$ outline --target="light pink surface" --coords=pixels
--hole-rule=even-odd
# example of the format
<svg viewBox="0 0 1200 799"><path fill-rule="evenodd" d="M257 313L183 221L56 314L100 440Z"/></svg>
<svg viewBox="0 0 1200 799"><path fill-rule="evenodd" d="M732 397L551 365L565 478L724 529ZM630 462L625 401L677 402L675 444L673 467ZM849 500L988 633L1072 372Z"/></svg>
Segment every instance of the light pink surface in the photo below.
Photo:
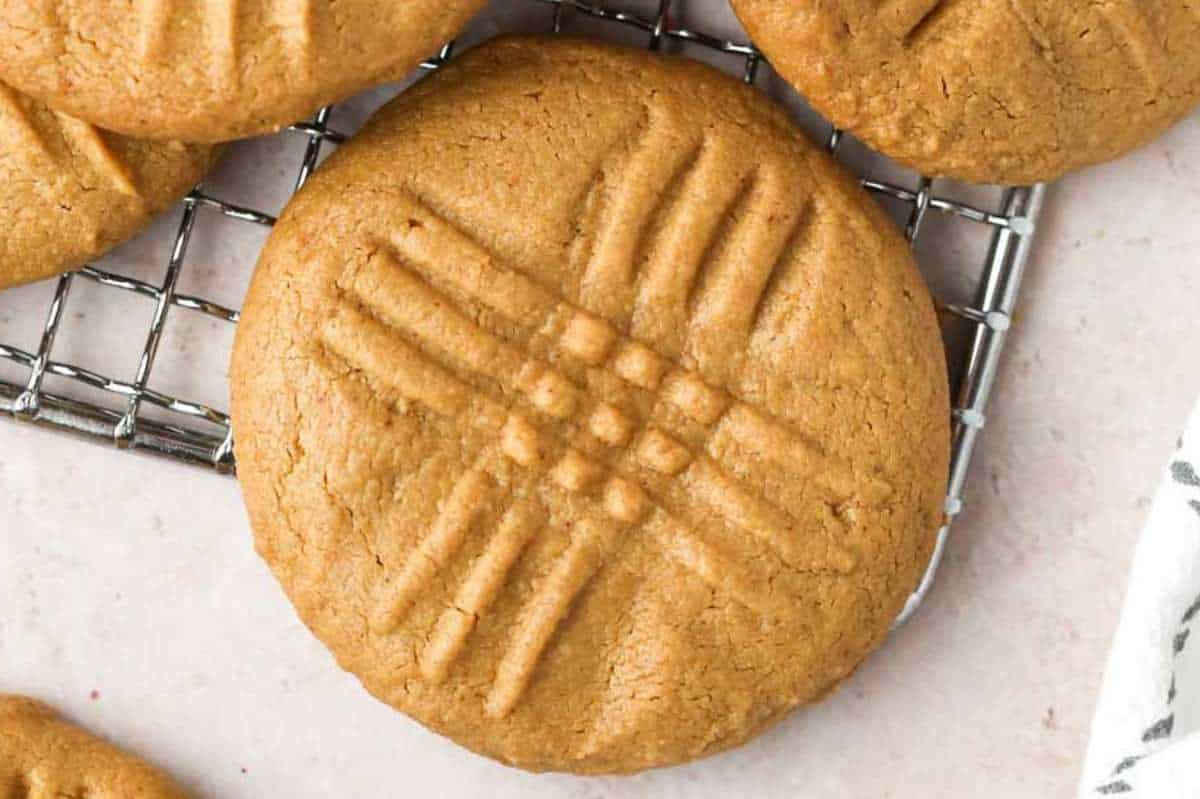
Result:
<svg viewBox="0 0 1200 799"><path fill-rule="evenodd" d="M792 718L741 750L692 765L619 780L524 775L469 754L370 699L300 624L253 550L234 481L147 457L133 457L0 421L0 690L34 694L166 767L200 797L442 796L713 797L1066 796L1074 789L1090 716L1135 537L1166 457L1200 386L1200 224L1200 117L1194 117L1152 146L1120 162L1067 179L1053 189L991 415L938 586L918 616L829 700ZM246 244L235 240L203 248L205 290L236 298L246 278L242 269L222 270ZM0 325L40 324L43 288L33 288L26 308L0 304ZM165 352L219 375L220 365L179 338L166 341Z"/></svg>

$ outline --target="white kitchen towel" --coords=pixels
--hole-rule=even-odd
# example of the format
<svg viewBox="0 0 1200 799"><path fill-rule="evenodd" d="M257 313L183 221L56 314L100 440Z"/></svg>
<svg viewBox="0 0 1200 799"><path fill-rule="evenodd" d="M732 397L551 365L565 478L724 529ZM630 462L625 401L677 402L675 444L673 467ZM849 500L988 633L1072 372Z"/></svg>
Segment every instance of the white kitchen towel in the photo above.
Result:
<svg viewBox="0 0 1200 799"><path fill-rule="evenodd" d="M1112 647L1094 719L1081 784L1080 797L1118 796L1124 799L1167 799L1200 797L1200 628L1200 562L1200 405L1193 413L1155 500L1135 553L1127 596Z"/></svg>

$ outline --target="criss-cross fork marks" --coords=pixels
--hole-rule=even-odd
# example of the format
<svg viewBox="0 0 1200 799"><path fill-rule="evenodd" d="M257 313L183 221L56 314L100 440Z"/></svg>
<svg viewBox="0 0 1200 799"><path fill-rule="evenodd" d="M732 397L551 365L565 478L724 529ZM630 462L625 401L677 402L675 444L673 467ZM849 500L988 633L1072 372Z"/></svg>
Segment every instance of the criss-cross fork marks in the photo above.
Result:
<svg viewBox="0 0 1200 799"><path fill-rule="evenodd" d="M182 3L199 8L203 16L202 34L206 52L215 70L214 77L225 82L236 82L238 78L240 23L243 0L205 0L197 5L194 0L137 0L138 32L138 53L143 61L156 61L170 53L171 26L183 8ZM267 28L278 37L281 43L281 54L294 68L306 65L313 50L313 19L312 0L274 0L262 4Z"/></svg>
<svg viewBox="0 0 1200 799"><path fill-rule="evenodd" d="M48 139L52 132L40 129L12 89L0 83L0 148L14 155L32 170L70 169L71 165L56 157ZM115 190L138 200L140 195L131 171L109 147L100 131L92 125L54 111L52 118L69 151L88 163L93 171L109 183Z"/></svg>
<svg viewBox="0 0 1200 799"><path fill-rule="evenodd" d="M408 559L370 621L374 630L384 635L398 625L423 588L448 567L487 510L499 504L503 511L496 529L469 568L450 605L442 612L418 659L422 675L435 684L443 681L481 618L485 616L508 585L510 573L546 518L545 512L527 499L507 502L490 474L482 467L474 467L461 476L444 501L431 530ZM523 604L507 647L498 664L485 709L492 717L504 717L517 705L560 623L614 548L624 524L598 516L582 518L574 531L568 549L556 560L531 597Z"/></svg>
<svg viewBox="0 0 1200 799"><path fill-rule="evenodd" d="M690 449L668 430L646 423L594 397L558 369L487 331L455 306L454 302L382 249L342 281L342 289L375 312L382 321L415 342L415 350L438 357L451 366L445 373L453 381L457 370L495 382L500 396L519 398L521 412L510 417L499 437L502 452L526 468L547 469L548 480L568 490L585 493L604 484L605 507L628 522L637 521L649 502L642 489L581 453L573 441L562 441L527 420L527 415L570 423L618 452L632 451L637 463L674 481L694 500L705 504L733 524L762 539L789 565L798 565L807 555L800 542L801 523L728 475L709 452ZM780 435L777 426L752 408L705 384L696 374L677 369L644 346L630 341L619 347L619 336L601 321L560 301L544 315L551 331L562 326L558 339L561 352L576 354L654 394L657 402L669 403L708 432L709 442L731 441L792 472L805 467L800 479L819 478L841 501L853 493L855 477L846 466L811 449L791 435ZM463 286L484 295L488 287L506 283L495 265L490 274ZM609 349L621 349L605 367L604 339ZM509 270L510 291L524 277ZM442 367L431 359L420 370L423 374ZM851 561L848 552L831 557L834 564ZM478 418L501 419L504 411L494 410ZM532 293L520 305L526 308L537 300ZM465 386L451 392L454 396L471 393ZM832 516L826 523L831 527L841 526Z"/></svg>
<svg viewBox="0 0 1200 799"><path fill-rule="evenodd" d="M319 334L329 354L364 374L374 389L402 406L409 402L484 432L495 444L492 452L533 475L537 484L584 498L592 514L523 608L498 668L486 710L496 716L512 712L562 619L622 535L639 528L655 537L675 562L746 607L779 618L789 611L763 582L746 571L736 556L700 538L663 506L653 486L672 485L688 502L761 541L783 564L800 570L845 573L856 567L853 555L834 542L845 529L829 511L814 530L763 497L720 465L715 444L737 446L841 501L855 495L871 503L888 495L886 483L861 483L847 466L822 454L748 404L733 397L504 264L450 224L415 202L401 211L410 221L337 282L345 298ZM531 505L506 503L485 464L467 471L443 501L436 520L383 594L370 621L379 635L396 629L426 587L450 566L490 508L502 507L499 522L418 657L423 677L443 680L480 620L506 588L508 576L545 515ZM551 352L622 380L631 390L650 393L657 407L668 403L706 436L700 444L684 442L673 430L597 399L560 369L535 354L528 340L545 340ZM512 341L484 329L467 308L480 306L525 329L525 337ZM617 455L613 465L588 453L598 446Z"/></svg>
<svg viewBox="0 0 1200 799"><path fill-rule="evenodd" d="M530 421L530 416L578 419L597 438L613 448L631 448L638 464L679 483L683 490L734 525L762 539L788 564L842 571L853 568L853 557L831 543L826 561L814 564L799 543L800 523L738 483L707 454L694 452L662 429L639 425L616 408L591 399L567 377L487 332L452 307L452 302L381 252L346 282L344 288L381 317L381 321L349 306L341 306L322 332L322 341L332 354L371 375L378 388L447 417L463 419L494 437L501 454L524 468L533 469L562 490L596 496L604 513L621 523L638 523L653 504L636 480L613 472L566 441ZM422 558L395 582L395 592L379 625L384 629L394 626L421 585L437 571L427 565L442 562L436 553L454 551L446 542L460 541L465 522L455 515L456 523L436 528L421 549ZM712 422L727 403L696 380L683 377L667 385L663 398L682 406L690 417ZM715 431L756 448L771 432L770 423L742 404L729 406ZM501 394L525 394L528 408L511 409L474 388L453 372L458 369L484 375L501 383ZM774 460L792 459L792 466L811 464L816 456L794 441L791 449L761 451ZM451 363L446 367L430 356L432 351ZM645 363L629 373L646 377Z"/></svg>
<svg viewBox="0 0 1200 799"><path fill-rule="evenodd" d="M892 489L882 481L855 474L847 464L814 449L778 422L727 391L712 386L694 369L684 368L632 336L623 335L609 322L576 306L507 265L461 231L412 200L401 212L412 221L388 238L398 257L382 249L342 287L378 309L388 323L401 328L425 328L430 348L444 351L451 359L502 384L514 386L540 412L558 419L575 420L609 447L624 447L636 440L641 425L619 409L593 400L559 371L492 336L454 308L454 300L432 287L433 282L495 313L534 336L547 340L552 353L615 376L631 389L649 394L658 404L669 404L716 440L734 441L758 458L783 468L785 472L824 491L830 501L841 502L856 494L869 503L885 498ZM731 289L737 303L753 299ZM715 305L707 314L723 314Z"/></svg>
<svg viewBox="0 0 1200 799"><path fill-rule="evenodd" d="M380 390L448 417L466 420L507 442L500 448L519 453L523 444L540 451L542 443L522 438L529 422L479 392L395 334L393 330L359 311L342 307L321 333L324 344L332 354L370 375ZM508 585L508 575L546 515L528 502L516 501L504 508L498 527L460 585L452 605L444 611L419 659L423 676L436 683L444 678L477 624ZM497 492L496 482L483 465L467 470L446 497L433 524L378 603L370 622L374 631L386 635L401 622L423 590L453 561L487 509L508 501ZM487 711L503 715L511 710L520 697L538 659L573 601L602 562L606 549L593 542L572 547L545 582L526 603L514 637L498 671ZM605 495L616 516L628 516L621 509L628 500L620 477L608 480ZM577 482L580 455L569 451L558 467L563 483ZM622 528L620 521L602 513L588 523L607 532ZM612 542L613 536L606 533L603 541Z"/></svg>

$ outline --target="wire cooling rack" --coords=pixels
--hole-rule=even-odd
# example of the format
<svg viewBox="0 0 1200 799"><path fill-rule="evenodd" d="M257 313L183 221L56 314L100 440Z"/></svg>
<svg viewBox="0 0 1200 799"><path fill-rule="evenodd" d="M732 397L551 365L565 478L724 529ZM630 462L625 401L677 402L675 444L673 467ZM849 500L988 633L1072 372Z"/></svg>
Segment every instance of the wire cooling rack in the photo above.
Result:
<svg viewBox="0 0 1200 799"><path fill-rule="evenodd" d="M58 279L38 340L23 347L0 342L0 359L21 368L24 381L0 381L0 416L80 435L127 450L143 450L231 474L235 467L233 440L226 411L154 388L150 381L165 333L176 309L199 313L227 326L238 323L239 310L179 290L181 273L188 267L189 244L197 227L219 217L269 229L276 217L261 210L229 202L206 192L202 184L186 196L161 280L153 282L91 266ZM930 565L896 623L903 623L923 600L937 570L951 523L962 509L962 491L976 441L985 424L987 404L1019 294L1021 280L1044 196L1044 186L993 190L994 208L958 199L928 178L880 179L860 165L861 184L889 204L926 270L920 251L927 238L948 233L928 234L932 210L953 221L986 230L988 240L966 301L939 303L946 315L966 326L957 337L946 331L958 401L953 412L952 466L945 507L945 518ZM754 47L682 22L684 0L631 1L632 9L618 9L614 3L577 0L522 0L542 8L536 19L554 32L581 26L590 34L629 41L632 35L656 51L668 47L715 62L753 84L771 84L772 94L796 107L796 96L769 73L769 65ZM144 299L154 310L131 378L123 379L53 358L56 343L64 334L72 287L82 281ZM291 186L297 191L313 172L325 150L344 141L347 135L329 125L334 108L324 108L310 121L293 126L279 136L303 137L304 148ZM850 138L819 120L816 128L831 153L842 158ZM420 66L421 71L434 71L454 56L452 42ZM62 378L63 391L47 390L47 378ZM111 401L108 405L93 399L97 392Z"/></svg>

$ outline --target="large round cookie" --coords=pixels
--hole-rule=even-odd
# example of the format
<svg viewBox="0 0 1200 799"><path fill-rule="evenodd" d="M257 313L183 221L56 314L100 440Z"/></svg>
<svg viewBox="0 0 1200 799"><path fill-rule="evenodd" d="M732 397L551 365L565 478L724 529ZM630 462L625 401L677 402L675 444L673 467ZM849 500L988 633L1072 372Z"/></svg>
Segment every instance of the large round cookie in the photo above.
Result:
<svg viewBox="0 0 1200 799"><path fill-rule="evenodd" d="M342 0L336 3L295 0L84 0L66 4L60 0L0 0L0 78L55 107L109 129L140 137L194 141L223 141L271 131L303 118L319 108L411 68L459 30L485 0Z"/></svg>
<svg viewBox="0 0 1200 799"><path fill-rule="evenodd" d="M752 38L782 75L829 119L883 152L925 173L983 182L1021 184L1053 179L1070 170L1114 158L1150 140L1200 102L1200 5L1192 0L1105 0L1099 3L1070 0L731 0Z"/></svg>
<svg viewBox="0 0 1200 799"><path fill-rule="evenodd" d="M0 239L0 289L48 277L77 267L137 233L158 213L185 194L209 169L218 151L210 146L136 140L102 131L88 124L54 111L0 83L0 222L4 229Z"/></svg>
<svg viewBox="0 0 1200 799"><path fill-rule="evenodd" d="M704 65L569 39L505 38L473 51L395 101L329 161L287 209L266 247L247 300L231 367L239 473L258 546L305 621L372 693L474 750L529 769L628 771L686 760L739 743L793 707L827 693L880 642L928 559L946 482L949 414L943 355L932 303L903 242L884 215L763 96Z"/></svg>
<svg viewBox="0 0 1200 799"><path fill-rule="evenodd" d="M167 778L139 760L63 720L45 705L27 698L0 694L0 797L88 797L122 799L183 799L184 793Z"/></svg>

